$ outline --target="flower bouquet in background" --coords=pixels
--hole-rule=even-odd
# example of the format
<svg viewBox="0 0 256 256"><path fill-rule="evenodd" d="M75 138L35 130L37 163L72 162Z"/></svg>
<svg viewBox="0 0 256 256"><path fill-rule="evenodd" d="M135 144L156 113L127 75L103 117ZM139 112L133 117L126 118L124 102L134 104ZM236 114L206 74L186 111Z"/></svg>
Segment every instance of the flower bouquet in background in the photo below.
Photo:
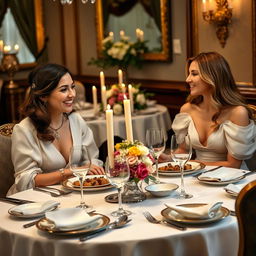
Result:
<svg viewBox="0 0 256 256"><path fill-rule="evenodd" d="M149 149L142 143L138 141L132 142L134 143L127 141L123 141L123 142L116 144L115 147L114 159L116 163L120 160L120 161L126 157L128 164L130 168L130 181L134 181L137 184L140 180L144 180L147 183L149 183L149 179L154 180L156 179L150 174L152 174L154 170L152 166L154 162L154 160L150 154Z"/></svg>
<svg viewBox="0 0 256 256"><path fill-rule="evenodd" d="M115 115L119 115L123 114L124 110L123 107L123 103L124 97L129 98L128 93L125 92L125 88L122 87L118 84L114 84L107 90L106 94L107 100L107 104L109 104L113 110L113 111ZM140 89L141 84L135 84L137 85L132 85L132 91L133 99L134 107L133 105L134 110L139 110L147 108L147 104L146 101L149 97L154 95L150 93L146 93L145 91L141 90Z"/></svg>
<svg viewBox="0 0 256 256"><path fill-rule="evenodd" d="M143 38L143 31L139 30L141 31L136 31L137 35L137 42L132 42L129 37L124 34L124 31L120 31L120 40L115 42L114 40L114 36L113 32L110 32L108 37L104 38L102 42L102 49L100 58L97 59L93 58L90 60L88 64L95 65L104 69L107 68L117 66L123 70L127 70L130 65L138 68L142 67L143 58L143 54L148 51L148 47L146 46L146 42Z"/></svg>

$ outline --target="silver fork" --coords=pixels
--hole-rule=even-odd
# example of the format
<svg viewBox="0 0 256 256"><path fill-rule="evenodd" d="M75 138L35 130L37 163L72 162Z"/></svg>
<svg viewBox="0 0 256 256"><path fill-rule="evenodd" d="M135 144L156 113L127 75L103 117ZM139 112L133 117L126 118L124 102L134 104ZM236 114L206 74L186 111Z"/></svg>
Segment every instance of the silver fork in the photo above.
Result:
<svg viewBox="0 0 256 256"><path fill-rule="evenodd" d="M33 190L43 192L49 193L52 197L57 197L61 196L61 194L57 192L53 192L49 190L37 187L36 187L34 188L33 189Z"/></svg>
<svg viewBox="0 0 256 256"><path fill-rule="evenodd" d="M144 211L143 214L145 217L150 223L159 224L163 223L176 228L182 231L186 230L187 228L185 226L174 223L169 222L165 220L158 220L147 211Z"/></svg>

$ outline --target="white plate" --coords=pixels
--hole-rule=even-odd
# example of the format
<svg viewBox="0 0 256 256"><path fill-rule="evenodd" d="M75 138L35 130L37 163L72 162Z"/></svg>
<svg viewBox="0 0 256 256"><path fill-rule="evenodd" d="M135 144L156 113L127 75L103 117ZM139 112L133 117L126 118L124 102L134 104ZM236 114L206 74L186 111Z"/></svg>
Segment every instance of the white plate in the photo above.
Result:
<svg viewBox="0 0 256 256"><path fill-rule="evenodd" d="M68 189L76 191L80 191L80 187L72 185L74 184L72 183L78 180L78 178L76 177L65 180L65 181L62 182L62 186L63 186ZM105 184L103 185L98 186L84 187L83 188L84 191L99 191L109 189L115 187L110 183L106 185ZM103 175L90 175L90 178L97 177L106 177Z"/></svg>
<svg viewBox="0 0 256 256"><path fill-rule="evenodd" d="M110 185L110 181L107 179L106 175L88 175L85 180L87 179L100 178L104 178L108 180L108 183L106 184L91 186L86 186L86 188L93 188L102 187ZM79 181L80 180L76 177L72 178L70 179L72 179L71 182ZM72 184L74 185L72 186L80 189L80 185L76 185Z"/></svg>
<svg viewBox="0 0 256 256"><path fill-rule="evenodd" d="M184 218L183 216L179 215L174 211L173 211L169 208L165 208L165 209L161 211L161 214L167 221L176 222L187 224L199 225L204 224L209 224L214 222L219 221L223 219L228 216L229 216L230 212L227 208L223 207L221 207L219 211L217 213L213 218L203 219L194 219ZM201 206L206 204L199 203L201 204L196 203L190 204L183 204L179 206L188 207L196 207Z"/></svg>
<svg viewBox="0 0 256 256"><path fill-rule="evenodd" d="M36 223L36 227L40 230L47 233L59 235L79 235L87 233L93 231L103 228L107 225L109 224L110 220L107 216L101 214L95 213L90 214L93 215L101 215L101 218L91 224L89 224L81 229L77 230L73 230L63 231L57 230L54 228L46 227L42 225L42 222L50 222L45 218L44 218L40 220Z"/></svg>
<svg viewBox="0 0 256 256"><path fill-rule="evenodd" d="M198 175L198 178L197 176L198 181L205 184L214 185L220 186L227 185L232 183L236 183L245 178L245 175L241 176L237 178L225 181L219 181L201 180Z"/></svg>
<svg viewBox="0 0 256 256"><path fill-rule="evenodd" d="M44 216L46 211L36 213L32 214L26 214L20 213L14 210L27 207L34 208L40 208L38 207L42 204L40 203L30 203L28 204L24 204L17 206L15 206L9 209L8 212L11 216L13 216L21 218L31 218L40 217ZM53 206L52 208L47 210L47 211L51 211L55 210L58 206Z"/></svg>
<svg viewBox="0 0 256 256"><path fill-rule="evenodd" d="M205 165L202 163L188 161L187 164L191 164L192 166L192 168L190 169L184 170L184 175L187 175L195 173L199 171L204 168L205 168ZM181 175L180 172L181 171L164 171L158 170L159 175L168 176L172 176L176 177ZM163 167L169 165L167 164L177 165L177 163L173 162L168 162L164 163L160 163L158 164L158 168ZM154 166L155 168L155 165Z"/></svg>

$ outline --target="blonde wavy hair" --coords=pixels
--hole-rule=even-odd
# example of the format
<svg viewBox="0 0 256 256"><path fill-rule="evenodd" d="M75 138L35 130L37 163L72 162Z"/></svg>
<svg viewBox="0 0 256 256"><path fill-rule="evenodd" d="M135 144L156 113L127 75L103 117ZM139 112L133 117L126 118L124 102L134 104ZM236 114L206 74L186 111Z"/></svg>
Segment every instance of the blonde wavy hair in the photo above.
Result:
<svg viewBox="0 0 256 256"><path fill-rule="evenodd" d="M186 70L188 76L190 64L194 61L198 64L199 70L199 75L201 79L212 87L212 104L219 110L213 115L212 120L217 123L217 119L223 109L232 106L244 106L248 111L248 115L252 120L252 112L246 103L244 97L240 93L237 87L231 71L230 67L228 63L223 56L216 52L202 52L196 56L188 59L187 61ZM193 96L189 95L186 101L197 105L203 101L203 97L201 95L197 96Z"/></svg>

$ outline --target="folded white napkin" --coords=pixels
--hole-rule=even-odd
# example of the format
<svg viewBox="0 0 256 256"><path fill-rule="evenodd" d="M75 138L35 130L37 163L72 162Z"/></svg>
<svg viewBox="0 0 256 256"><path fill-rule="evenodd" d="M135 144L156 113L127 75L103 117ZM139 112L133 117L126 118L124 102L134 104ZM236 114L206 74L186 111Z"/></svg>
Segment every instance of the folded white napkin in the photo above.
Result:
<svg viewBox="0 0 256 256"><path fill-rule="evenodd" d="M175 212L175 213L180 215L181 217L191 219L206 219L213 218L222 206L222 202L218 202L216 203L201 205L196 205L192 207L178 206L173 206L165 204L166 206Z"/></svg>
<svg viewBox="0 0 256 256"><path fill-rule="evenodd" d="M81 208L66 208L64 209L60 209L56 211L50 212L45 213L46 218L51 222L47 224L45 221L42 225L47 226L52 228L54 227L55 229L64 231L81 229L82 228L88 225L92 224L101 218L101 216L99 215L89 216L91 215L87 214L85 210Z"/></svg>
<svg viewBox="0 0 256 256"><path fill-rule="evenodd" d="M11 211L12 212L18 214L27 215L38 214L43 213L54 208L55 207L56 207L61 203L51 200L41 203L33 203L23 204L12 208Z"/></svg>
<svg viewBox="0 0 256 256"><path fill-rule="evenodd" d="M228 184L224 189L227 191L229 191L237 195L242 189L246 184L235 185L233 184Z"/></svg>
<svg viewBox="0 0 256 256"><path fill-rule="evenodd" d="M198 175L198 179L208 181L219 181L217 182L223 181L227 181L231 180L236 179L244 175L245 175L246 171L237 169L224 167L225 168L220 168L216 170L203 173L199 176Z"/></svg>

